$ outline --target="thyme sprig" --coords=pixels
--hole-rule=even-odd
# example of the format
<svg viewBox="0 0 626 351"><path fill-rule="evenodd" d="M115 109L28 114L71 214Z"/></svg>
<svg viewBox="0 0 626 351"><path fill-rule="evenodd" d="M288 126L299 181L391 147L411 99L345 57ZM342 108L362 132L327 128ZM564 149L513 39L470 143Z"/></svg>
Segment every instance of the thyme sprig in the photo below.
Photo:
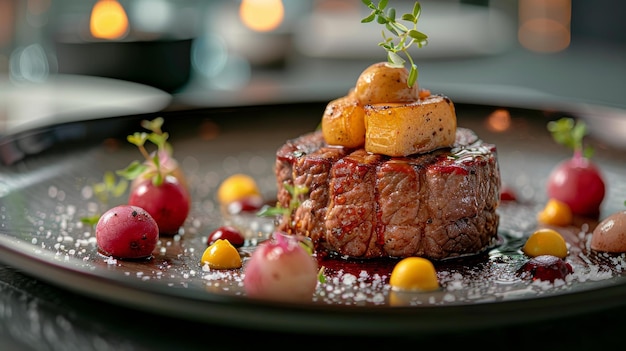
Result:
<svg viewBox="0 0 626 351"><path fill-rule="evenodd" d="M387 57L389 64L395 67L404 67L406 62L398 53L403 53L409 61L410 67L407 83L409 87L413 86L417 80L418 74L417 66L414 62L408 50L414 44L421 48L428 43L428 36L417 29L417 25L421 12L421 6L419 2L414 3L412 12L403 14L401 19L412 24L411 28L396 20L396 10L392 7L387 8L388 0L382 0L376 5L370 0L361 0L365 5L372 10L370 14L361 20L361 23L368 23L372 22L376 19L377 23L384 25L387 31L393 35L389 37L384 30L382 31L383 41L377 44L387 50ZM397 42L394 42L394 36L397 37Z"/></svg>

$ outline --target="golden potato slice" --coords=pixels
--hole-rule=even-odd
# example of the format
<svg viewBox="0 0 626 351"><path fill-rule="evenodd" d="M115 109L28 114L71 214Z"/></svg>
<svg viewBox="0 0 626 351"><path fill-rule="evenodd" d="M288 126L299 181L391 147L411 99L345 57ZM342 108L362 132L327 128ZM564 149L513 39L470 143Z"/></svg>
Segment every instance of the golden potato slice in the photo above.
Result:
<svg viewBox="0 0 626 351"><path fill-rule="evenodd" d="M440 148L453 146L455 140L457 123L454 105L448 98L441 95L433 95L410 103L391 103L366 105L364 109L365 113L365 126L366 130L365 147L366 151L391 156L404 156L431 151Z"/></svg>
<svg viewBox="0 0 626 351"><path fill-rule="evenodd" d="M328 103L323 115L322 122L322 132L326 142L330 145L338 145L351 148L363 147L365 141L364 110L352 93L348 95L334 100Z"/></svg>

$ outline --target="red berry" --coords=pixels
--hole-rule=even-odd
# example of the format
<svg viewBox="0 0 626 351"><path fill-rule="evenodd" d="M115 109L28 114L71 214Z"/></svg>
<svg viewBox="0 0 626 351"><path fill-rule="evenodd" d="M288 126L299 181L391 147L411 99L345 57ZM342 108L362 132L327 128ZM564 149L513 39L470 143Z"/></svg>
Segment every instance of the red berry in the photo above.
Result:
<svg viewBox="0 0 626 351"><path fill-rule="evenodd" d="M571 265L560 258L552 255L541 255L532 258L527 262L518 270L518 274L525 278L530 278L534 280L538 279L541 280L554 282L556 279L560 279L564 280L567 275L573 272L573 269Z"/></svg>
<svg viewBox="0 0 626 351"><path fill-rule="evenodd" d="M100 218L96 226L96 239L99 251L105 255L125 259L132 259L145 258L150 256L155 248L159 235L158 225L148 212L139 207L127 205L122 205L113 208L104 213Z"/></svg>
<svg viewBox="0 0 626 351"><path fill-rule="evenodd" d="M562 162L554 168L548 179L547 188L548 197L559 200L569 206L573 214L582 216L595 217L599 215L600 207L605 195L605 183L599 170L589 159L578 156Z"/></svg>
<svg viewBox="0 0 626 351"><path fill-rule="evenodd" d="M503 201L516 201L517 199L515 192L512 188L506 186L502 188L500 194L500 200Z"/></svg>
<svg viewBox="0 0 626 351"><path fill-rule="evenodd" d="M162 183L158 186L153 183L151 179L144 180L135 188L131 192L128 203L132 205L144 208L154 219L157 223L159 228L160 234L171 235L178 233L179 229L185 221L189 213L190 207L190 197L184 186L180 183L176 177L169 175L164 178Z"/></svg>
<svg viewBox="0 0 626 351"><path fill-rule="evenodd" d="M210 234L207 240L207 245L212 245L216 240L220 239L224 239L228 241L235 247L240 247L244 245L245 240L243 236L240 231L236 228L229 226L221 226L214 231Z"/></svg>

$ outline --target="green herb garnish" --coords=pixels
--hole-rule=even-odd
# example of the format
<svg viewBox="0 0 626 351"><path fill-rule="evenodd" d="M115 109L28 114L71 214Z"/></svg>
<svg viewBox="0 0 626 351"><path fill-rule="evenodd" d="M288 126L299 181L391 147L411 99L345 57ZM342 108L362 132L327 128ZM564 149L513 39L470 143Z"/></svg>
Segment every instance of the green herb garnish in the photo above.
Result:
<svg viewBox="0 0 626 351"><path fill-rule="evenodd" d="M108 203L110 197L114 197L116 198L122 196L125 192L129 183L125 179L118 180L112 172L106 171L103 177L103 181L94 185L93 188L95 196L103 203Z"/></svg>
<svg viewBox="0 0 626 351"><path fill-rule="evenodd" d="M583 139L588 133L586 125L583 121L576 121L571 118L564 117L558 120L548 122L547 127L548 131L551 132L553 138L556 142L573 150L575 154L579 154L586 158L591 158L593 152L593 148L588 146L586 148L583 143Z"/></svg>
<svg viewBox="0 0 626 351"><path fill-rule="evenodd" d="M396 43L392 36L387 36L385 30L382 31L383 41L378 44L386 50L389 64L395 67L404 67L406 61L398 54L401 52L406 56L410 64L409 76L407 82L409 87L413 86L417 80L418 74L417 67L408 51L409 48L414 44L421 48L428 43L428 39L427 35L417 30L417 23L421 13L421 6L419 2L415 2L412 12L403 14L401 19L412 24L412 29L406 26L396 20L396 10L391 7L387 9L388 0L382 0L376 5L370 0L361 0L365 5L372 10L370 14L361 20L361 23L368 23L377 20L377 23L384 25L387 31L398 38Z"/></svg>
<svg viewBox="0 0 626 351"><path fill-rule="evenodd" d="M159 156L161 152L166 152L171 153L171 146L168 142L169 133L162 132L161 127L164 121L160 116L152 121L144 120L141 122L141 126L151 131L151 133L139 132L127 136L127 141L134 145L136 145L146 161L150 162L154 167L152 182L156 185L160 185L163 181L163 175L161 171L161 164ZM133 161L124 169L117 171L117 174L127 179L132 180L145 173L149 167L145 162ZM145 145L148 141L157 146L157 151L152 155L148 152Z"/></svg>
<svg viewBox="0 0 626 351"><path fill-rule="evenodd" d="M163 176L161 170L161 164L158 153L166 150L171 154L172 146L167 142L169 135L161 130L165 119L158 117L151 121L147 120L141 120L141 126L151 132L137 132L127 136L127 141L138 147L141 153L147 161L154 165L154 171L152 171L154 184L159 186L163 181ZM111 197L120 197L125 193L128 187L128 181L133 180L148 171L149 166L146 162L142 162L135 160L122 170L118 170L114 173L109 171L105 172L102 182L94 184L93 188L94 194L102 203L107 204ZM90 225L96 225L101 215L97 214L95 215L81 218L81 222ZM152 156L145 147L146 142L150 142L157 146L157 151ZM123 178L117 179L116 174Z"/></svg>
<svg viewBox="0 0 626 351"><path fill-rule="evenodd" d="M318 281L323 284L324 283L326 282L325 269L325 268L323 265L319 270L317 276Z"/></svg>
<svg viewBox="0 0 626 351"><path fill-rule="evenodd" d="M93 189L94 195L103 203L108 205L110 198L117 198L123 195L126 191L128 187L128 181L124 179L117 179L113 172L108 171L104 173L102 182L97 183L93 185ZM91 226L96 225L101 216L99 213L94 215L81 218L81 222Z"/></svg>
<svg viewBox="0 0 626 351"><path fill-rule="evenodd" d="M85 225L93 226L97 225L98 222L101 216L100 214L97 214L95 215L83 217L80 219L82 223L87 224Z"/></svg>
<svg viewBox="0 0 626 351"><path fill-rule="evenodd" d="M309 192L308 187L304 186L296 186L284 183L284 186L291 196L290 202L288 207L282 207L279 203L274 207L266 206L261 209L257 214L257 216L264 217L270 217L280 215L287 219L291 217L292 212L300 206L301 202L301 197Z"/></svg>

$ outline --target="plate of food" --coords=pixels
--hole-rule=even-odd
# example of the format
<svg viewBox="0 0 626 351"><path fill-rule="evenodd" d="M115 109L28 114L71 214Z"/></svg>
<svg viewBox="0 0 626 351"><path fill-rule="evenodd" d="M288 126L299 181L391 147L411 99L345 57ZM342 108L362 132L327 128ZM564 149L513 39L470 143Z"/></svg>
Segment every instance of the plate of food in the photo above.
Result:
<svg viewBox="0 0 626 351"><path fill-rule="evenodd" d="M355 79L355 87L333 101L175 111L50 124L0 138L0 259L30 275L87 296L145 311L196 321L256 329L320 333L381 334L411 334L472 329L560 317L622 306L626 285L625 209L626 191L626 153L589 133L591 121L578 118L576 112L454 102L442 92L432 92L418 85L416 66L407 68L392 54L388 62L374 63ZM420 9L418 4L405 18L416 24ZM386 13L372 3L372 20ZM410 37L420 42L427 37L413 31Z"/></svg>

